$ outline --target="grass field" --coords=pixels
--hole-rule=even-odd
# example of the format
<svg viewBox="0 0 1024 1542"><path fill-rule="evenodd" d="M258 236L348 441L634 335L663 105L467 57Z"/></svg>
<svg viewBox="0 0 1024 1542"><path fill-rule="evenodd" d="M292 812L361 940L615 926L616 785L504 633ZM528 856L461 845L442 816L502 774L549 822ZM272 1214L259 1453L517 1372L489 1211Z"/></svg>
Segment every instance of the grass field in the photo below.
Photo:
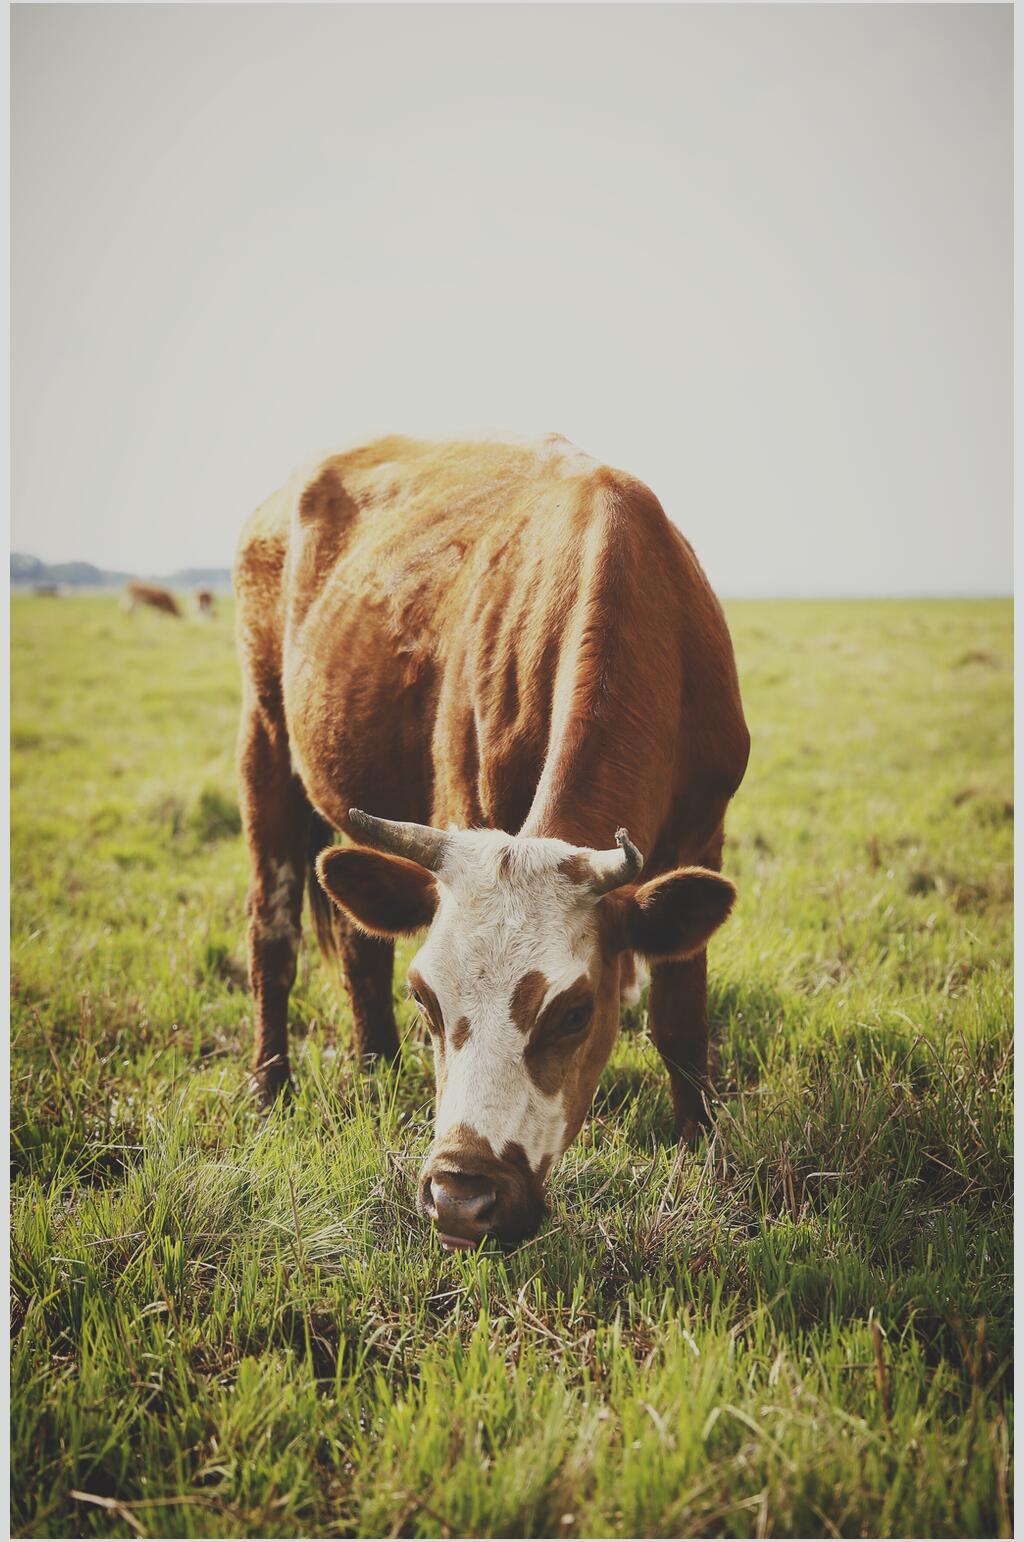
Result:
<svg viewBox="0 0 1024 1542"><path fill-rule="evenodd" d="M582 1136L554 1174L551 1222L515 1254L445 1255L414 1213L413 1178L429 1137L432 1073L396 975L406 1040L400 1074L359 1078L347 1057L346 1006L310 940L292 1002L298 1097L292 1113L262 1118L248 1105L242 1073L251 1038L242 931L246 870L232 773L238 687L229 613L211 626L119 612L113 599L13 600L13 1193L12 1498L14 1526L25 1535L256 1536L1010 1535L1011 1524L1012 790L1011 613L1009 602L742 603L729 606L754 749L731 819L725 862L742 898L710 952L720 1111L715 1137L690 1156L672 1148L667 1083L638 1016L622 1035Z"/></svg>

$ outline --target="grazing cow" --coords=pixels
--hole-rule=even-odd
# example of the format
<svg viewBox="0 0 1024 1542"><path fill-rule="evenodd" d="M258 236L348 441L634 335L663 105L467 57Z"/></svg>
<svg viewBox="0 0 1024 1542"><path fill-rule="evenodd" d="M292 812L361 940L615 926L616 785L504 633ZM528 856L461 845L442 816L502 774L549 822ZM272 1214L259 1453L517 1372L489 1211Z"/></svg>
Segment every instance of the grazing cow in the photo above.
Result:
<svg viewBox="0 0 1024 1542"><path fill-rule="evenodd" d="M706 941L731 911L736 891L719 873L726 807L744 775L749 746L727 623L691 548L644 485L552 437L540 443L428 443L393 437L323 460L271 497L245 526L234 573L244 697L239 746L241 798L253 873L247 902L250 975L255 999L254 1083L265 1099L288 1086L287 1001L295 973L305 872L315 867L310 906L322 945L340 958L350 992L358 1054L392 1061L399 1047L392 1002L394 938L428 929L408 971L408 986L433 1040L437 1084L435 1138L418 1183L419 1203L448 1247L470 1247L487 1234L514 1243L540 1224L546 1174L580 1129L618 1031L621 991L633 983L633 954L650 964L649 1030L668 1070L679 1136L690 1141L707 1118ZM338 831L357 844L329 844Z"/></svg>
<svg viewBox="0 0 1024 1542"><path fill-rule="evenodd" d="M62 590L60 585L54 582L42 582L33 585L33 594L37 597L42 597L57 598L62 597Z"/></svg>
<svg viewBox="0 0 1024 1542"><path fill-rule="evenodd" d="M216 614L215 596L213 592L206 588L196 588L193 596L197 614L201 618L214 618Z"/></svg>
<svg viewBox="0 0 1024 1542"><path fill-rule="evenodd" d="M175 617L181 617L181 610L173 594L167 588L135 581L129 583L126 587L122 603L125 610L131 613L140 605L145 605Z"/></svg>

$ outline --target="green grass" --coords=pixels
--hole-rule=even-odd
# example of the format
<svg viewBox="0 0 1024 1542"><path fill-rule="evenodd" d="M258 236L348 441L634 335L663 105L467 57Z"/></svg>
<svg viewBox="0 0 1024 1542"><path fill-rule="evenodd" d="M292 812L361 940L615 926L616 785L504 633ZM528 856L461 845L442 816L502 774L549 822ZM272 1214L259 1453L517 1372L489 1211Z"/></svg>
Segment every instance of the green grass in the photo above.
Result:
<svg viewBox="0 0 1024 1542"><path fill-rule="evenodd" d="M291 1115L257 1116L243 1090L251 1014L244 979L243 901L247 875L232 775L238 689L229 615L210 626L119 612L111 599L13 600L13 1193L12 1498L15 1527L36 1536L536 1535L1009 1535L1011 1439L1012 616L1009 602L742 603L729 606L754 749L730 822L725 866L741 887L738 911L711 948L719 1112L716 1136L691 1156L672 1148L666 1079L637 1019L621 1037L582 1135L553 1176L553 1220L515 1254L445 1255L414 1214L413 1178L430 1136L432 1069L399 994L407 1037L400 1074L359 1078L348 1059L348 1008L310 941L292 1002L298 1098Z"/></svg>

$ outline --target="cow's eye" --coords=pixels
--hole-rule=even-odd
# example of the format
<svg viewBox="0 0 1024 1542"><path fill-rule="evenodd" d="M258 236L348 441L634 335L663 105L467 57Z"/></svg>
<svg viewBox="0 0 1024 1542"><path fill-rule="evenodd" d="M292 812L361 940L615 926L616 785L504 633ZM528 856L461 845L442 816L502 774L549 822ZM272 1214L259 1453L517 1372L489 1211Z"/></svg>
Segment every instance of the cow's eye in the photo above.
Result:
<svg viewBox="0 0 1024 1542"><path fill-rule="evenodd" d="M424 1009L424 1004L422 999L416 989L410 986L409 989L409 996L416 1006L422 1010Z"/></svg>
<svg viewBox="0 0 1024 1542"><path fill-rule="evenodd" d="M570 1033L577 1032L586 1026L591 1014L591 1007L585 1004L576 1007L567 1013L563 1021L563 1031Z"/></svg>

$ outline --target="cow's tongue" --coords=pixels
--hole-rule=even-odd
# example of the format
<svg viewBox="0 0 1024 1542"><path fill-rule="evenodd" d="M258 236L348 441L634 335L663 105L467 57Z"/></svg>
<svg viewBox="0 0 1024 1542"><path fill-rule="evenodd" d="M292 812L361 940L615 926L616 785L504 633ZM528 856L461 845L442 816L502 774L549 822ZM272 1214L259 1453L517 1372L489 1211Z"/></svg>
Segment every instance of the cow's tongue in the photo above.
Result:
<svg viewBox="0 0 1024 1542"><path fill-rule="evenodd" d="M443 1247L447 1250L473 1250L477 1244L471 1240L457 1237L441 1233L437 1234Z"/></svg>

